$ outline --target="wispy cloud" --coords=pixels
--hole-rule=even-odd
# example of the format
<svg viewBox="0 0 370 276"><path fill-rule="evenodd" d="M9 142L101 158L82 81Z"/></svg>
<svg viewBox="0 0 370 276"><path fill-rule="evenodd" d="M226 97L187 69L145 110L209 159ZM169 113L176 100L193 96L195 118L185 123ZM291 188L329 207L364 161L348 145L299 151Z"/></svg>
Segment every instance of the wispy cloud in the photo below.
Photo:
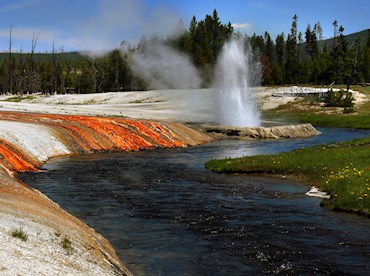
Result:
<svg viewBox="0 0 370 276"><path fill-rule="evenodd" d="M248 23L233 23L232 26L235 29L244 30L248 31L252 28L252 24Z"/></svg>
<svg viewBox="0 0 370 276"><path fill-rule="evenodd" d="M41 1L39 0L24 0L26 1L22 1L15 3L9 5L1 8L0 11L3 12L8 12L24 8L37 4Z"/></svg>
<svg viewBox="0 0 370 276"><path fill-rule="evenodd" d="M51 14L63 13L63 11L57 11L50 7L50 2L46 1L42 4L47 6L50 10L49 16L45 17L45 20L40 20L39 14L27 16L27 19L9 21L13 23L12 34L14 48L23 45L24 49L28 49L31 44L33 33L39 34L37 49L42 49L42 42L49 50L54 40L56 45L60 45L69 50L93 51L100 50L110 50L119 47L123 40L133 43L137 43L140 39L142 35L149 37L153 35L164 37L170 33L177 25L181 17L179 13L169 6L163 5L159 5L152 6L148 5L146 0L98 0L96 5L89 10L89 12L78 14L72 13L71 18L59 18L52 21ZM23 0L7 6L0 7L0 13L24 9L31 9L31 5L39 4L45 0ZM5 40L9 40L9 27L0 29L0 41L4 50L8 47L1 39ZM59 7L65 8L64 4Z"/></svg>
<svg viewBox="0 0 370 276"><path fill-rule="evenodd" d="M142 35L150 36L154 34L164 36L170 33L175 27L180 19L180 15L174 10L166 6L158 5L153 8L149 8L144 0L112 0L108 1L100 0L100 8L95 16L87 19L75 27L81 42L85 47L96 48L118 47L120 42L124 40L132 42L137 42Z"/></svg>
<svg viewBox="0 0 370 276"><path fill-rule="evenodd" d="M160 5L150 8L144 0L100 0L99 8L96 13L87 18L83 18L75 21L69 36L65 35L62 40L63 44L66 48L95 51L98 50L109 50L119 47L123 40L133 43L137 43L143 35L149 37L153 35L164 36L168 35L177 25L180 19L179 13L168 6Z"/></svg>
<svg viewBox="0 0 370 276"><path fill-rule="evenodd" d="M32 40L37 38L36 51L39 44L44 44L51 45L55 39L55 41L62 39L62 35L54 30L41 27L37 28L19 27L12 27L12 31L13 51L20 51L20 49L24 47L25 51L30 51ZM10 32L10 28L4 28L0 30L0 39L4 41L9 40ZM8 49L2 49L6 51Z"/></svg>

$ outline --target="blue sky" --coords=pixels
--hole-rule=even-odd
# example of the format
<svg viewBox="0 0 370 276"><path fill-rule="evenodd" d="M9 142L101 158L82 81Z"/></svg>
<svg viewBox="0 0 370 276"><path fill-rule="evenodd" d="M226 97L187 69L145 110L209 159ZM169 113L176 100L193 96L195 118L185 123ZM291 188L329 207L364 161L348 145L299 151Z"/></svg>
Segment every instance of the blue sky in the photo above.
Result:
<svg viewBox="0 0 370 276"><path fill-rule="evenodd" d="M324 38L332 37L333 33L332 23L336 19L345 29L345 34L364 30L370 27L370 0L217 0L11 0L0 0L0 51L8 51L9 45L9 26L12 25L13 49L17 51L30 51L33 36L38 38L36 48L36 52L52 51L53 40L57 51L62 48L66 51L75 50L108 50L117 47L122 40L137 42L143 34L149 36L155 34L165 37L181 18L187 27L193 15L199 20L204 19L206 14L211 14L216 8L223 23L231 22L237 26L241 26L240 31L248 34L269 32L273 39L281 32L288 34L294 14L298 14L298 29L304 33L308 23L312 26L319 21L324 31Z"/></svg>

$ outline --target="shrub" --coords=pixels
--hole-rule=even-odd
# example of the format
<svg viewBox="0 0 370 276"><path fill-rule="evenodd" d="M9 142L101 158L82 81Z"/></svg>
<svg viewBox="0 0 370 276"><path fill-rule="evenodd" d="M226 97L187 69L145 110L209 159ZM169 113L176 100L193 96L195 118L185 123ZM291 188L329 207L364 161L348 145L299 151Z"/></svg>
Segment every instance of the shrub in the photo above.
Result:
<svg viewBox="0 0 370 276"><path fill-rule="evenodd" d="M61 243L61 244L63 248L64 249L65 249L68 255L71 255L73 251L72 244L71 240L67 238L64 238Z"/></svg>
<svg viewBox="0 0 370 276"><path fill-rule="evenodd" d="M23 241L27 241L28 237L28 235L21 229L16 229L11 232L12 237L14 237L19 239Z"/></svg>
<svg viewBox="0 0 370 276"><path fill-rule="evenodd" d="M333 91L331 88L326 94L324 98L325 106L330 107L337 107L352 108L353 110L354 102L353 104L354 99L352 94L351 92L347 92L343 90L337 91Z"/></svg>

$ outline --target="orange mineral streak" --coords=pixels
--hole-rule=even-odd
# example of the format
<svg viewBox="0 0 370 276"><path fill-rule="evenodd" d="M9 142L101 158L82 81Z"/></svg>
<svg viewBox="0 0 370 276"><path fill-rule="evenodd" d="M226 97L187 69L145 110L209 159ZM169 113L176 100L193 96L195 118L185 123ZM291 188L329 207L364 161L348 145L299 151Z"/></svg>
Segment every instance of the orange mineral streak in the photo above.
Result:
<svg viewBox="0 0 370 276"><path fill-rule="evenodd" d="M172 132L168 127L163 124L145 120L120 119L116 118L96 117L67 115L0 112L0 120L6 120L44 125L50 127L65 144L75 153L80 152L110 151L114 150L133 151L158 147L183 147L187 145L184 141ZM38 164L30 162L30 158L21 153L22 149L15 150L3 140L0 145L0 164L12 171L35 171Z"/></svg>
<svg viewBox="0 0 370 276"><path fill-rule="evenodd" d="M4 167L8 169L13 172L34 172L38 171L37 166L40 164L36 164L38 163L31 161L27 161L31 159L29 159L21 153L11 145L5 141L1 139L0 140L0 164Z"/></svg>

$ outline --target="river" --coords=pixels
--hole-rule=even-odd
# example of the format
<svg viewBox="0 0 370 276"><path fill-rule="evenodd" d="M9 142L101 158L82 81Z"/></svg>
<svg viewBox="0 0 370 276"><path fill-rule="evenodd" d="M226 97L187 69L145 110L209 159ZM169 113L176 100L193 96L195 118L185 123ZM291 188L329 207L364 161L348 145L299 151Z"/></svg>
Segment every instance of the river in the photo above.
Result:
<svg viewBox="0 0 370 276"><path fill-rule="evenodd" d="M370 135L370 131L321 128L322 135L304 139L265 141L224 140L197 147L178 149L167 149L126 153L108 153L54 158L43 166L44 173L18 175L19 179L40 190L68 211L81 219L106 237L112 244L123 261L135 275L231 275L262 274L345 274L364 275L370 272L370 219L353 214L337 213L320 207L320 199L305 196L308 187L300 183L279 178L219 174L205 170L203 165L208 159L248 155L276 153L313 145L346 140Z"/></svg>

